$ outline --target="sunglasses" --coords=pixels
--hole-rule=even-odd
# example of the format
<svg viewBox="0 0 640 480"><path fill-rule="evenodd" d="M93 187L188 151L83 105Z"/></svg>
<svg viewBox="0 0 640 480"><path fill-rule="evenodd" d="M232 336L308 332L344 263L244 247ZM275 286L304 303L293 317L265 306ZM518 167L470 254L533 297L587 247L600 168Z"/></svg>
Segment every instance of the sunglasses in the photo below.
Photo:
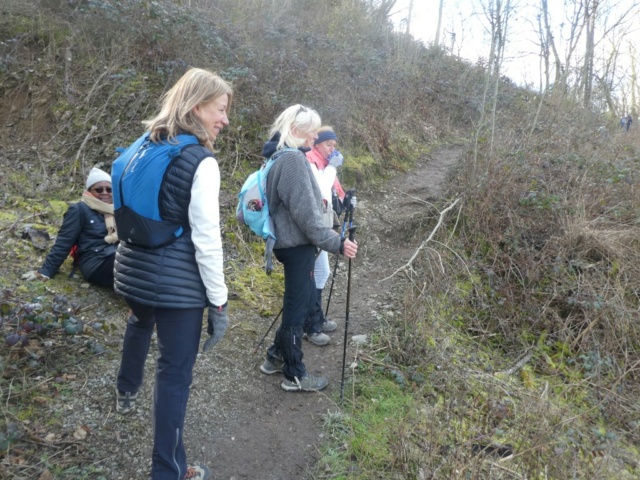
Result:
<svg viewBox="0 0 640 480"><path fill-rule="evenodd" d="M112 193L112 187L96 187L91 190L97 193L100 194L101 194L106 190L107 193Z"/></svg>

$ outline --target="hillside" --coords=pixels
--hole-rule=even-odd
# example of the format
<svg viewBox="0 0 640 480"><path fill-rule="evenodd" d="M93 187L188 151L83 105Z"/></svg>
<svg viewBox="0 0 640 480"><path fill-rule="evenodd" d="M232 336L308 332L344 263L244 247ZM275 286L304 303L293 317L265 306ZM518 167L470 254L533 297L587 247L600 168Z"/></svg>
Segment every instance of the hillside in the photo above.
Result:
<svg viewBox="0 0 640 480"><path fill-rule="evenodd" d="M76 317L85 325L82 333L71 337L56 329L45 337L31 336L29 346L0 347L0 478L67 479L146 479L149 467L153 350L150 355L140 411L127 419L113 412L113 388L127 309L121 298L68 277L70 260L53 281L24 283L19 276L41 263L52 241L39 245L24 231L33 227L55 236L67 204L78 200L87 171L95 164L109 171L116 147L125 146L142 131L140 122L154 113L160 96L190 64L214 70L232 82L236 91L229 124L216 146L223 179L222 208L227 280L231 293L229 332L212 354L198 357L187 422L186 441L190 459L208 461L216 479L377 478L584 478L621 479L640 476L639 342L638 195L638 121L627 135L614 118L584 109L556 91L541 96L490 76L484 65L473 65L393 32L387 18L389 2L338 0L329 2L74 0L6 1L0 7L0 192L0 246L3 336L19 330L33 313ZM234 220L235 196L247 173L256 167L268 125L281 110L292 103L311 105L337 130L345 159L341 183L358 189L357 220L361 256L354 262L348 334L367 334L366 344L348 343L345 401L339 401L343 337L334 333L329 347L304 346L306 364L331 378L330 387L322 394L287 394L277 380L260 374L261 352L252 352L280 309L282 272L267 277L260 269L262 245ZM331 313L344 333L348 262L339 262Z"/></svg>

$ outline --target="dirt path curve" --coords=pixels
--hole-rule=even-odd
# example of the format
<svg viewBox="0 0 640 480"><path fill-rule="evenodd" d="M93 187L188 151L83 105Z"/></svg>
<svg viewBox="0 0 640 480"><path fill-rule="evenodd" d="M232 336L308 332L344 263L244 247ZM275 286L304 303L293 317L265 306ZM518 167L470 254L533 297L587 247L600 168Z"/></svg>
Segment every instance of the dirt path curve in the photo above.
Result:
<svg viewBox="0 0 640 480"><path fill-rule="evenodd" d="M253 347L266 331L272 319L256 318L237 318L231 309L231 326L225 338L212 354L198 356L191 397L186 419L185 438L189 459L203 461L211 467L214 480L285 480L302 479L317 457L317 446L322 437L322 414L338 410L342 360L345 311L347 262L342 261L339 266L329 315L340 325L328 346L318 347L306 342L303 347L305 364L310 372L325 375L330 381L328 388L319 393L287 393L280 388L281 374L269 376L260 373L259 367L264 358L264 349L253 355ZM386 185L382 193L359 192L354 219L358 226L359 256L352 264L352 291L349 320L349 338L356 334L371 334L376 328L375 313L394 308L403 282L401 274L384 283L378 282L407 262L421 241L413 238L406 227L414 223L414 216L424 216L427 202L442 195L446 175L462 154L462 148L441 149L421 162L413 171L397 176ZM140 408L130 417L115 416L111 411L113 377L104 378L99 402L105 418L103 425L94 432L96 441L112 452L112 459L107 466L114 474L113 479L146 480L149 468L151 438L150 417L154 361L148 361L145 383L140 399ZM353 358L354 348L350 346L347 351L347 365ZM149 360L157 353L152 349Z"/></svg>

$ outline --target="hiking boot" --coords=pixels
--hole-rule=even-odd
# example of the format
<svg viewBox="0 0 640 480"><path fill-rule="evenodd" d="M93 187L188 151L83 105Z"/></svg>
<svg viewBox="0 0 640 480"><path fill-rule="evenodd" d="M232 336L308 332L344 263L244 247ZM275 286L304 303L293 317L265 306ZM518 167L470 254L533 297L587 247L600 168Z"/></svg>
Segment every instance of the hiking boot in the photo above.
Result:
<svg viewBox="0 0 640 480"><path fill-rule="evenodd" d="M293 381L292 381L285 378L280 387L286 391L318 391L324 388L329 384L326 378L321 376L315 376L308 374L300 380L295 376Z"/></svg>
<svg viewBox="0 0 640 480"><path fill-rule="evenodd" d="M312 343L318 346L323 346L328 344L330 340L329 336L321 332L317 333L307 334L308 333L303 334L303 338L305 338Z"/></svg>
<svg viewBox="0 0 640 480"><path fill-rule="evenodd" d="M137 393L133 394L129 392L124 393L119 391L116 386L116 411L121 414L127 414L135 410L135 407L138 394Z"/></svg>
<svg viewBox="0 0 640 480"><path fill-rule="evenodd" d="M325 332L332 332L336 330L337 328L337 323L331 320L327 319L326 321L322 323L322 331Z"/></svg>
<svg viewBox="0 0 640 480"><path fill-rule="evenodd" d="M210 470L205 465L199 464L195 464L195 465L187 467L187 472L183 478L185 480L208 480L210 477Z"/></svg>
<svg viewBox="0 0 640 480"><path fill-rule="evenodd" d="M270 375L282 372L285 363L283 359L277 359L274 363L267 358L260 367L261 372L265 374Z"/></svg>

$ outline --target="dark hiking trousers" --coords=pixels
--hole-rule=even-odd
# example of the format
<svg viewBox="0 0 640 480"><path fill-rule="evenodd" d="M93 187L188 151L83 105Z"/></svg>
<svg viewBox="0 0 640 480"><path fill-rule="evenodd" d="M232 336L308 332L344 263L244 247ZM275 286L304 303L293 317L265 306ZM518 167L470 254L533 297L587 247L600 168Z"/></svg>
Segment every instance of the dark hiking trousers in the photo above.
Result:
<svg viewBox="0 0 640 480"><path fill-rule="evenodd" d="M203 320L203 309L167 309L144 306L133 302L128 302L133 313L128 322L124 339L122 361L117 381L118 391L137 393L142 384L144 367L154 326L157 330L157 341L159 354L157 362L154 397L154 441L151 476L155 480L171 480L182 479L187 469L186 457L183 441L183 428L192 377L192 372L199 346Z"/></svg>
<svg viewBox="0 0 640 480"><path fill-rule="evenodd" d="M91 274L86 280L91 283L96 285L113 289L114 285L114 269L115 253L107 257L101 263Z"/></svg>
<svg viewBox="0 0 640 480"><path fill-rule="evenodd" d="M322 308L322 297L323 289L315 289L314 301L311 309L305 321L304 328L304 333L309 334L321 333L323 324L325 321L325 317Z"/></svg>
<svg viewBox="0 0 640 480"><path fill-rule="evenodd" d="M274 249L275 256L284 266L285 287L283 305L282 323L276 332L274 344L270 346L267 352L270 362L283 357L285 363L283 373L286 379L293 381L295 377L302 379L307 373L303 362L302 343L303 326L309 312L315 302L316 292L314 276L314 268L316 248L312 245L303 245L295 247L280 249Z"/></svg>

